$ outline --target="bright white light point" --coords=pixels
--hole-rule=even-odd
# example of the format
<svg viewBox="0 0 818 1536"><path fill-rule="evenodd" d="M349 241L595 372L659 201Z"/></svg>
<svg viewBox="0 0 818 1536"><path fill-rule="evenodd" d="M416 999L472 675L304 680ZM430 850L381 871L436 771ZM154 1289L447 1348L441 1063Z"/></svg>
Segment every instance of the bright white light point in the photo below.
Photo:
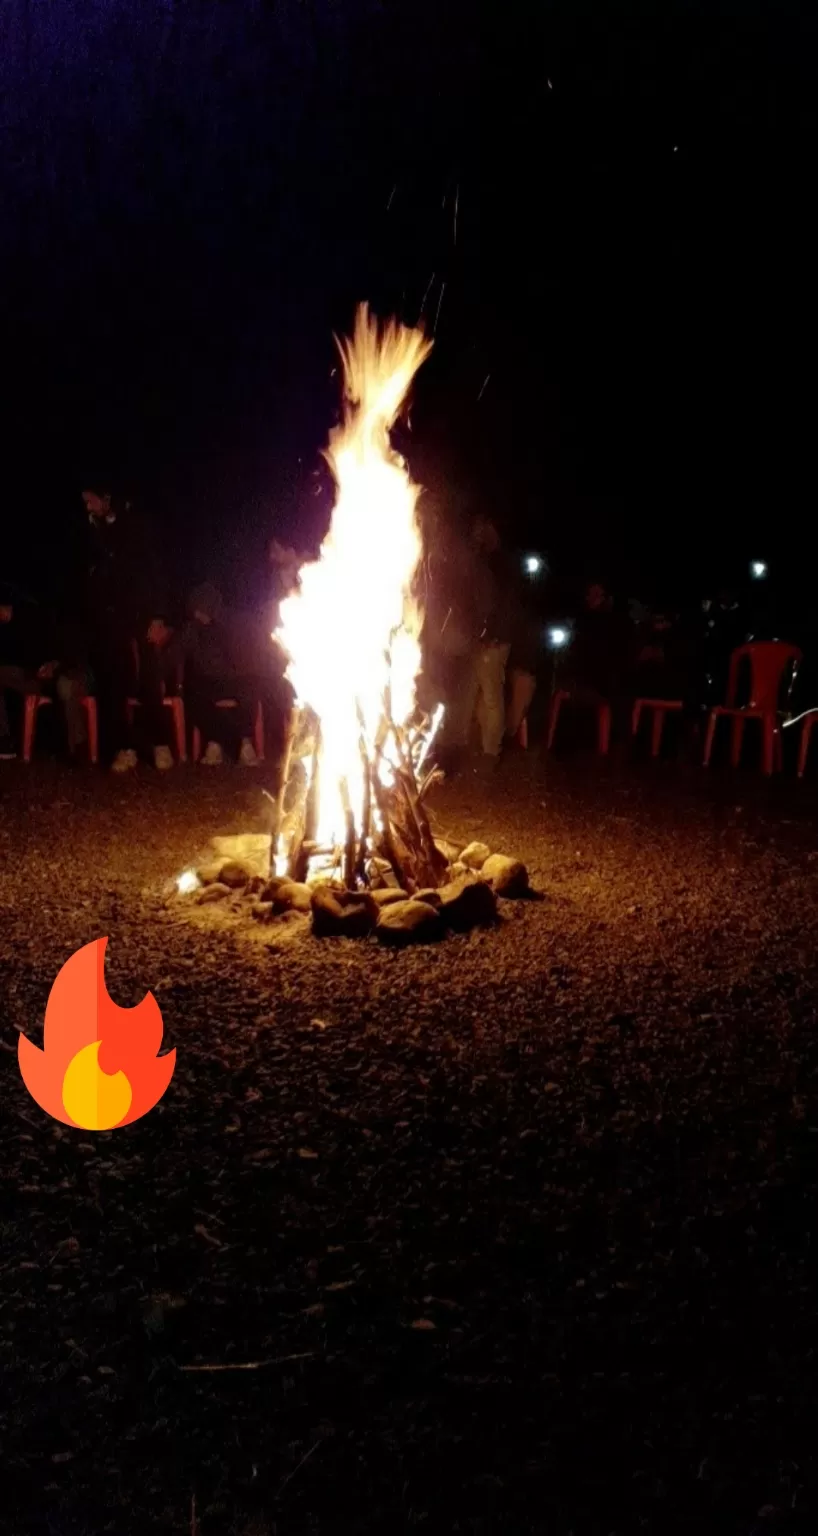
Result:
<svg viewBox="0 0 818 1536"><path fill-rule="evenodd" d="M540 556L532 554L525 557L524 564L525 571L532 576L538 574L542 568L543 562Z"/></svg>
<svg viewBox="0 0 818 1536"><path fill-rule="evenodd" d="M767 576L768 568L766 562L760 561L753 561L750 568L753 579L763 579Z"/></svg>
<svg viewBox="0 0 818 1536"><path fill-rule="evenodd" d="M549 632L549 639L550 643L553 648L561 648L565 646L568 641L569 637L568 631L562 627L554 627Z"/></svg>
<svg viewBox="0 0 818 1536"><path fill-rule="evenodd" d="M176 884L179 894L189 894L198 889L200 882L195 870L189 869L182 872L177 878Z"/></svg>

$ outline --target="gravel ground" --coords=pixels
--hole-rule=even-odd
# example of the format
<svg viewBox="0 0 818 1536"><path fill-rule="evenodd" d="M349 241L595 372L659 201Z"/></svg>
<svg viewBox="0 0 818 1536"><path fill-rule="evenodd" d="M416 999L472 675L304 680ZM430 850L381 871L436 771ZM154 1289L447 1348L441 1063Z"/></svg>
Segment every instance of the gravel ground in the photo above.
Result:
<svg viewBox="0 0 818 1536"><path fill-rule="evenodd" d="M1 766L0 789L3 1028L2 1421L4 1534L240 1536L408 1531L616 1536L639 1532L814 1533L818 1516L818 1315L816 1311L818 838L810 787L654 768L540 764L535 757L507 764L489 789L446 788L435 805L441 830L523 856L545 900L505 905L503 926L420 951L385 952L375 944L250 935L161 904L162 883L186 864L210 834L260 826L259 780L236 769L121 781L66 770ZM108 933L108 988L121 1005L154 990L179 1064L164 1101L141 1122L113 1133L77 1133L47 1120L25 1093L16 1065L16 1030L38 1040L50 983L70 952ZM189 1371L189 1365L258 1368Z"/></svg>

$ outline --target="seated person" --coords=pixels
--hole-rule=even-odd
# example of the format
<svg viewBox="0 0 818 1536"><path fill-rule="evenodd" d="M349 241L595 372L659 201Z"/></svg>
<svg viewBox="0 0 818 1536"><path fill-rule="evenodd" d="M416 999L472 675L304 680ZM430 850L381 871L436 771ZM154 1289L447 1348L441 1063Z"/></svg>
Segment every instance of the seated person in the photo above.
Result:
<svg viewBox="0 0 818 1536"><path fill-rule="evenodd" d="M679 618L667 609L654 609L643 616L635 627L630 689L634 697L685 701L688 692L687 661L684 635Z"/></svg>
<svg viewBox="0 0 818 1536"><path fill-rule="evenodd" d="M0 592L0 759L11 760L17 755L11 732L8 711L8 698L12 693L21 696L53 692L59 702L66 729L69 753L72 757L86 746L87 736L85 710L82 702L90 688L88 675L65 634L61 634L47 612L11 587L1 587Z"/></svg>
<svg viewBox="0 0 818 1536"><path fill-rule="evenodd" d="M180 692L182 662L173 630L165 617L156 617L149 624L144 636L134 641L132 649L133 663L132 675L123 709L118 710L117 735L121 744L112 763L112 771L123 772L135 767L140 760L152 762L159 772L167 771L175 765L172 747L173 717L164 700Z"/></svg>
<svg viewBox="0 0 818 1536"><path fill-rule="evenodd" d="M205 765L219 765L223 760L223 734L233 731L240 737L239 761L246 766L257 766L258 760L252 740L253 714L259 697L257 680L247 674L240 665L238 643L231 631L220 593L211 584L204 584L192 592L188 603L189 619L178 638L179 651L184 663L184 689L187 721L190 729L197 729L206 745L202 760ZM218 709L219 702L226 699L235 700L235 709Z"/></svg>

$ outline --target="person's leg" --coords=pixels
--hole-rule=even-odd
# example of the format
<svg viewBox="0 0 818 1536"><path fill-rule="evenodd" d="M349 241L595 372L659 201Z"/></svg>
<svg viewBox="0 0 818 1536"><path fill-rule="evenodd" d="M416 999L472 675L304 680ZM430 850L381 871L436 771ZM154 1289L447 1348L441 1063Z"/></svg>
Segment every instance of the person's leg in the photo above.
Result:
<svg viewBox="0 0 818 1536"><path fill-rule="evenodd" d="M129 716L128 699L137 695L136 667L130 639L114 631L98 635L92 654L92 671L95 680L103 758L109 761L135 750L132 724Z"/></svg>
<svg viewBox="0 0 818 1536"><path fill-rule="evenodd" d="M85 674L77 670L69 669L59 673L55 680L55 692L61 707L65 723L69 752L72 756L85 746L87 739L86 715L83 700L87 693L87 680Z"/></svg>
<svg viewBox="0 0 818 1536"><path fill-rule="evenodd" d="M506 736L512 739L516 736L533 700L536 690L536 675L514 667L509 674L509 694L506 718Z"/></svg>
<svg viewBox="0 0 818 1536"><path fill-rule="evenodd" d="M490 757L496 757L501 749L505 726L505 707L504 690L506 665L510 649L508 645L481 646L479 664L481 729L483 754Z"/></svg>
<svg viewBox="0 0 818 1536"><path fill-rule="evenodd" d="M162 651L155 645L147 642L140 648L139 663L139 706L134 714L133 735L136 749L142 757L156 761L157 748L169 750L172 737L172 723L171 711L164 705L165 685ZM166 751L162 760L166 760Z"/></svg>
<svg viewBox="0 0 818 1536"><path fill-rule="evenodd" d="M480 691L481 681L479 648L466 657L458 659L452 669L444 725L444 740L447 747L463 750L469 745L471 727Z"/></svg>

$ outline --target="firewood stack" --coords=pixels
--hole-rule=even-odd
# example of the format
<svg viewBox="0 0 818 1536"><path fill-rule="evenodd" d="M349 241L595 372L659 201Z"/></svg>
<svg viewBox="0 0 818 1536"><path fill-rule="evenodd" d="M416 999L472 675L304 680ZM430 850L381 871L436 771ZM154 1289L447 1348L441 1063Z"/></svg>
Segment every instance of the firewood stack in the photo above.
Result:
<svg viewBox="0 0 818 1536"><path fill-rule="evenodd" d="M322 847L315 841L321 766L320 724L313 712L294 707L288 727L278 795L273 801L270 851L271 875L285 855L287 876L299 882L306 878L312 858L323 858L328 868L334 868L347 890L365 889L377 881L375 860L386 860L400 889L409 893L445 884L451 871L448 860L433 838L424 802L431 788L443 777L435 767L423 773L421 747L427 736L429 721L419 717L410 728L399 727L390 716L388 695L374 749L368 750L362 728L359 744L364 773L363 803L357 824L345 783L340 786L346 821L344 844L336 848Z"/></svg>

